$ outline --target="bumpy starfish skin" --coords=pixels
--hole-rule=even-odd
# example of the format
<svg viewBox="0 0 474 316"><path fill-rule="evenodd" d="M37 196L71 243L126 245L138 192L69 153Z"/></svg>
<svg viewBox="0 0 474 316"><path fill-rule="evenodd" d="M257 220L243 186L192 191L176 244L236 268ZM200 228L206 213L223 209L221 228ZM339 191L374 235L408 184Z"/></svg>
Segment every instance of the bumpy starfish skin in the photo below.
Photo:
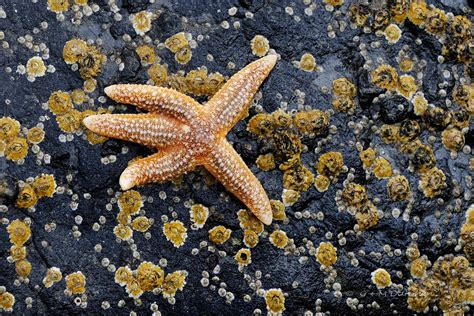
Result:
<svg viewBox="0 0 474 316"><path fill-rule="evenodd" d="M135 142L158 149L157 153L133 163L125 169L120 178L120 184L123 190L127 190L137 185L153 182L160 182L172 179L197 167L202 165L233 194L238 198L264 223L268 225L272 223L272 214L270 202L262 186L238 154L226 140L226 135L233 126L246 115L254 95L276 63L277 57L272 55L260 59L248 65L229 79L204 107L188 96L171 89L146 85L126 84L113 85L105 88L105 93L116 102L134 105L150 113L144 114L113 114L93 115L84 119L84 126L101 135Z"/></svg>

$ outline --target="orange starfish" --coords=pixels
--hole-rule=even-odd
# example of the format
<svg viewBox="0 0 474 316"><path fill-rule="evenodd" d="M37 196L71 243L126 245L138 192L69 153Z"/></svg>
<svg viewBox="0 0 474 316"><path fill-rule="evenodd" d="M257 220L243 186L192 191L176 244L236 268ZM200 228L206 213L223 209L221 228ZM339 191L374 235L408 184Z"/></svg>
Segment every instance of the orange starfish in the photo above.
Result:
<svg viewBox="0 0 474 316"><path fill-rule="evenodd" d="M134 162L124 170L120 178L120 186L125 191L135 186L151 182L160 182L172 179L193 169L199 165L203 166L232 193L238 198L264 223L268 225L272 223L272 212L269 200L261 184L226 139L226 135L233 126L246 115L254 95L276 63L277 57L272 55L260 59L250 64L229 79L219 91L204 106L184 94L168 88L144 85L128 84L113 85L105 88L105 93L116 102L134 105L149 112L145 114L112 114L94 115L86 117L83 122L85 126L94 132L106 136L135 142L158 149L157 153Z"/></svg>

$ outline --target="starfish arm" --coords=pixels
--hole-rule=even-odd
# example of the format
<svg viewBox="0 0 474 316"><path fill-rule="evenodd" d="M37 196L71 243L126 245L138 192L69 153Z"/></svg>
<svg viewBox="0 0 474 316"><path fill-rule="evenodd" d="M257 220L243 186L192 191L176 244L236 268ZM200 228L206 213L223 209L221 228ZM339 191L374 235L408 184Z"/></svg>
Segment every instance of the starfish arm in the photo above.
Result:
<svg viewBox="0 0 474 316"><path fill-rule="evenodd" d="M191 98L175 90L166 88L147 85L131 84L118 84L109 86L104 89L105 93L112 99L117 102L121 103L134 105L144 110L155 113L166 114L184 122L189 122L196 114L197 110L201 107L200 104Z"/></svg>
<svg viewBox="0 0 474 316"><path fill-rule="evenodd" d="M194 169L195 165L191 156L184 147L178 146L173 147L169 147L152 155L132 163L122 172L119 182L122 190L127 190L135 186L153 182L161 182L173 179L185 173Z"/></svg>
<svg viewBox="0 0 474 316"><path fill-rule="evenodd" d="M164 116L160 116L155 114L104 114L102 115L93 115L86 117L83 121L84 125L89 129L98 134L109 137L135 142L149 147L160 148L178 143L184 136L190 132L190 127L172 118Z"/></svg>
<svg viewBox="0 0 474 316"><path fill-rule="evenodd" d="M215 146L203 164L206 169L220 182L225 186L228 191L232 193L244 203L250 210L253 214L265 224L270 225L272 221L272 212L270 202L266 193L259 181L246 165L240 156L227 141L224 137Z"/></svg>
<svg viewBox="0 0 474 316"><path fill-rule="evenodd" d="M276 64L277 58L275 55L269 55L251 63L229 79L207 104L211 112L211 121L216 123L216 130L225 135L235 124L247 114L248 109L255 94L262 83Z"/></svg>

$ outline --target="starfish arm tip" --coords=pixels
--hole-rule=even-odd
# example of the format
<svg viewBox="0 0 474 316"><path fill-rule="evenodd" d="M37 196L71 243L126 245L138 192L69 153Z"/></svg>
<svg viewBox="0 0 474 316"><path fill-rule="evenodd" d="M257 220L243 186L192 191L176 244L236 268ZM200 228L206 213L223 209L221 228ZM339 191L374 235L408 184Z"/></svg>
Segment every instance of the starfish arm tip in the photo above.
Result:
<svg viewBox="0 0 474 316"><path fill-rule="evenodd" d="M82 122L85 127L91 130L93 130L94 124L94 117L97 115L91 115L86 117L85 117Z"/></svg>
<svg viewBox="0 0 474 316"><path fill-rule="evenodd" d="M110 85L112 86L108 86L104 88L104 91L107 96L111 97L112 93L113 95L114 87L116 85Z"/></svg>
<svg viewBox="0 0 474 316"><path fill-rule="evenodd" d="M270 67L273 68L275 65L277 61L278 57L277 55L273 54L269 55L265 56L267 57L263 57Z"/></svg>
<svg viewBox="0 0 474 316"><path fill-rule="evenodd" d="M272 221L272 217L273 217L271 212L265 212L265 213L261 215L259 219L266 225L271 225Z"/></svg>
<svg viewBox="0 0 474 316"><path fill-rule="evenodd" d="M133 177L126 169L121 175L119 181L120 186L123 191L129 190L130 189L135 186L135 183Z"/></svg>

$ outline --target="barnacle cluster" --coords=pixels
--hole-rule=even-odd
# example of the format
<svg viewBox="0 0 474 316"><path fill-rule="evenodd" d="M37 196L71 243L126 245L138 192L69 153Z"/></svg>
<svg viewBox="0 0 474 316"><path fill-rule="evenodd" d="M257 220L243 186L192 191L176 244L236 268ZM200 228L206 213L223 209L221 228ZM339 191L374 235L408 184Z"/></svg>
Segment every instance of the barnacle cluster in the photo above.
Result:
<svg viewBox="0 0 474 316"><path fill-rule="evenodd" d="M27 278L31 272L31 264L26 258L26 247L22 246L31 238L31 229L29 225L24 221L17 219L10 223L7 227L7 231L9 235L10 242L13 244L10 250L10 256L11 262L15 262L15 269L18 276L23 279Z"/></svg>
<svg viewBox="0 0 474 316"><path fill-rule="evenodd" d="M62 273L60 269L56 267L52 267L48 269L46 275L43 279L42 282L45 287L45 288L49 288L53 286L56 283L62 280Z"/></svg>
<svg viewBox="0 0 474 316"><path fill-rule="evenodd" d="M165 41L165 45L171 52L175 54L175 60L180 64L185 65L191 60L192 56L192 51L185 33L181 32L170 37Z"/></svg>
<svg viewBox="0 0 474 316"><path fill-rule="evenodd" d="M39 199L43 197L47 197L51 198L56 190L56 183L53 175L43 174L36 176L32 183L23 183L19 191L19 194L16 201L16 206L22 208L28 208L32 207L37 203Z"/></svg>
<svg viewBox="0 0 474 316"><path fill-rule="evenodd" d="M358 184L354 182L351 182L344 186L342 193L342 199L347 206L350 213L354 214L358 225L360 230L365 230L376 225L378 223L379 215L378 211L374 204L370 201L367 194L366 189L363 185Z"/></svg>
<svg viewBox="0 0 474 316"><path fill-rule="evenodd" d="M354 98L357 93L355 85L346 77L342 77L333 81L332 83L333 97L332 104L335 109L340 112L346 113L354 109Z"/></svg>
<svg viewBox="0 0 474 316"><path fill-rule="evenodd" d="M130 190L120 194L117 201L118 206L120 211L117 215L117 224L114 228L114 235L121 240L127 240L131 239L133 235L133 231L143 232L141 233L147 232L153 223L153 219L150 219L145 216L138 216L132 220L132 217L138 214L143 206L142 196L137 190Z"/></svg>
<svg viewBox="0 0 474 316"><path fill-rule="evenodd" d="M26 132L23 131L19 122L11 117L4 116L0 118L0 156L5 156L6 160L17 161L22 161L28 153L29 149L29 144L36 145L42 142L44 138L44 130L40 127L37 126L30 129Z"/></svg>
<svg viewBox="0 0 474 316"><path fill-rule="evenodd" d="M69 64L73 64L77 63L79 66L79 71L81 76L84 80L91 79L95 77L101 73L104 64L107 58L105 54L101 53L99 49L96 46L87 44L86 42L81 39L74 38L66 42L63 48L63 58L65 62Z"/></svg>
<svg viewBox="0 0 474 316"><path fill-rule="evenodd" d="M316 167L318 174L315 184L318 190L318 191L322 192L326 191L330 183L336 183L340 173L344 170L344 163L342 154L339 152L328 152L321 155L318 160Z"/></svg>
<svg viewBox="0 0 474 316"><path fill-rule="evenodd" d="M417 90L417 85L414 78L410 75L402 75L400 76L395 68L387 64L383 64L379 66L371 73L372 81L377 87L388 90L396 91L410 101Z"/></svg>
<svg viewBox="0 0 474 316"><path fill-rule="evenodd" d="M466 219L464 224L462 225L460 233L460 239L464 244L463 249L466 256L469 261L474 261L474 207L472 204L466 212Z"/></svg>

